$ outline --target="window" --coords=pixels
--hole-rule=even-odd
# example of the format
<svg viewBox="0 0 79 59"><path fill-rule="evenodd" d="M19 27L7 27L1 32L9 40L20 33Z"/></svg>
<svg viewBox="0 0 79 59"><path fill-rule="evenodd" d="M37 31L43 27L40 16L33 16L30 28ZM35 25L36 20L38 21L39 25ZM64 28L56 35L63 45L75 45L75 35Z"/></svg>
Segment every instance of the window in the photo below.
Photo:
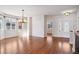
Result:
<svg viewBox="0 0 79 59"><path fill-rule="evenodd" d="M9 29L10 29L10 23L8 23L10 22L6 23L6 28Z"/></svg>
<svg viewBox="0 0 79 59"><path fill-rule="evenodd" d="M62 28L62 22L59 22L58 26L59 32L62 31L63 26Z"/></svg>
<svg viewBox="0 0 79 59"><path fill-rule="evenodd" d="M64 32L69 32L69 22L59 22L58 26L59 32L63 31Z"/></svg>
<svg viewBox="0 0 79 59"><path fill-rule="evenodd" d="M12 29L15 29L15 23L12 23Z"/></svg>
<svg viewBox="0 0 79 59"><path fill-rule="evenodd" d="M64 32L69 32L69 22L64 22L63 24L63 28Z"/></svg>

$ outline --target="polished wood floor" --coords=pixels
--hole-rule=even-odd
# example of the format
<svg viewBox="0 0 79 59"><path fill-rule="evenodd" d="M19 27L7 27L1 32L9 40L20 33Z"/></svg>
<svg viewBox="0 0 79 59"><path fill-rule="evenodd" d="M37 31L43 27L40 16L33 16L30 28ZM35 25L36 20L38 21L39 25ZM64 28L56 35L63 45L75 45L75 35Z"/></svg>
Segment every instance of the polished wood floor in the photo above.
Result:
<svg viewBox="0 0 79 59"><path fill-rule="evenodd" d="M51 35L48 35L47 38L34 37L24 38L16 37L12 38L8 38L1 40L0 41L0 53L5 54L71 54L72 52L71 47L69 43L69 39L65 38L61 38L53 37L53 39Z"/></svg>

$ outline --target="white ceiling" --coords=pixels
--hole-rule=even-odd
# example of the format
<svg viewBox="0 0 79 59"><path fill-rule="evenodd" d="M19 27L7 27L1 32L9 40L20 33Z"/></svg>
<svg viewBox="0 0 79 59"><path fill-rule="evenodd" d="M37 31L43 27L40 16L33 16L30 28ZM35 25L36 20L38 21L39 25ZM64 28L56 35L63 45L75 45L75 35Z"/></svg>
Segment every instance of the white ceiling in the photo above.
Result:
<svg viewBox="0 0 79 59"><path fill-rule="evenodd" d="M24 9L25 11L24 12L25 16L29 16L42 14L47 15L54 15L61 14L62 11L69 10L77 10L79 7L78 5L0 5L0 11L4 12L8 14L19 16L21 16L21 10Z"/></svg>

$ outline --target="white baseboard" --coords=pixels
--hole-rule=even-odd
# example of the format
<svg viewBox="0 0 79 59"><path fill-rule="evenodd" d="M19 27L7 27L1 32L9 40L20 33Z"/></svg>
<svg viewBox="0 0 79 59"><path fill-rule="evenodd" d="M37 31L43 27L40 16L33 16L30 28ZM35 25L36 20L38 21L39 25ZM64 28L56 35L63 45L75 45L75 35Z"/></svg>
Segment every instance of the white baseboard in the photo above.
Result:
<svg viewBox="0 0 79 59"><path fill-rule="evenodd" d="M0 37L0 40L2 40L6 38L11 38L16 37L18 36L9 36L5 37Z"/></svg>
<svg viewBox="0 0 79 59"><path fill-rule="evenodd" d="M71 38L68 36L62 36L56 35L52 35L52 37L60 37Z"/></svg>

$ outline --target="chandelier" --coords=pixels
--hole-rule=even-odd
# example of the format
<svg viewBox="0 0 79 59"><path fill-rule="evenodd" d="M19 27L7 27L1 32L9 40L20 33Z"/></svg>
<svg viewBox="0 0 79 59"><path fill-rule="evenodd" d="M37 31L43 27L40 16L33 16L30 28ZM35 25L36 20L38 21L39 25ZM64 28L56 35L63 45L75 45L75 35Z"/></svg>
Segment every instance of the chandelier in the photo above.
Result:
<svg viewBox="0 0 79 59"><path fill-rule="evenodd" d="M22 9L22 14L21 19L18 20L19 23L26 23L27 22L25 17L24 16L24 9Z"/></svg>

